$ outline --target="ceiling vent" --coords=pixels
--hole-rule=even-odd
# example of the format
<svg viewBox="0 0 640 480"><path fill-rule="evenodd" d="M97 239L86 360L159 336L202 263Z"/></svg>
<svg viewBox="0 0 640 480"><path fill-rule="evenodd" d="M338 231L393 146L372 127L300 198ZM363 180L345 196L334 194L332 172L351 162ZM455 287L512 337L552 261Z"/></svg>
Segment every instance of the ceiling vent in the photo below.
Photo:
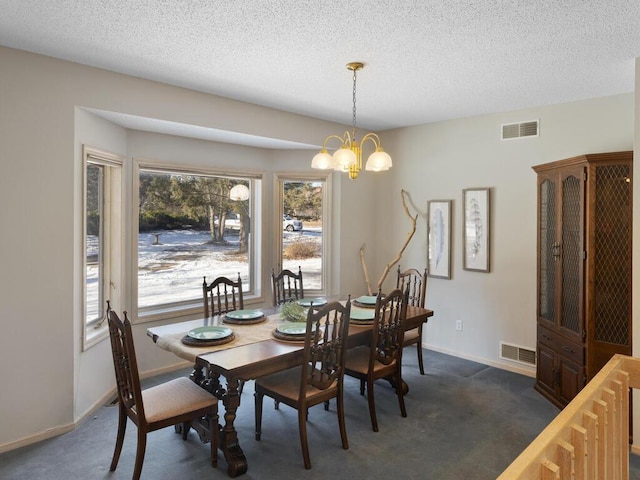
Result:
<svg viewBox="0 0 640 480"><path fill-rule="evenodd" d="M528 349L514 345L505 343L506 342L500 342L500 358L514 361L529 365L536 366L536 354L535 350Z"/></svg>
<svg viewBox="0 0 640 480"><path fill-rule="evenodd" d="M539 120L529 121L502 125L502 140L521 138L526 137L537 137L539 133Z"/></svg>

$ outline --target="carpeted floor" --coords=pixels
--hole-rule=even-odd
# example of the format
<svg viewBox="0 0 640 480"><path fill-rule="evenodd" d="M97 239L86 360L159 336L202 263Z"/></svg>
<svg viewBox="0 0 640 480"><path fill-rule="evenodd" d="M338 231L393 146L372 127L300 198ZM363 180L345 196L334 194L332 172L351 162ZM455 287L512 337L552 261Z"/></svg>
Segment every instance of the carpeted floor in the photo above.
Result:
<svg viewBox="0 0 640 480"><path fill-rule="evenodd" d="M494 480L556 415L559 411L533 389L534 379L425 349L426 376L419 375L414 352L407 350L403 375L410 388L406 401L408 418L401 418L396 395L387 382L376 384L376 402L380 432L374 433L371 429L366 399L359 395L359 382L345 378L346 421L350 448L346 451L341 448L334 401L328 413L319 405L309 411L308 430L312 468L309 472L304 469L299 443L296 412L284 405L278 411L274 410L270 399L265 398L262 438L258 443L254 438L253 381L246 384L236 424L241 445L247 457L249 468L243 479L365 479L373 478ZM136 427L129 423L122 455L116 472L108 471L116 436L117 406L105 406L73 432L0 455L0 479L40 480L99 479L131 479L135 457ZM142 479L190 479L227 478L225 459L220 456L217 470L208 463L208 446L201 443L193 432L184 443L171 427L149 434ZM177 375L189 375L188 369L145 381L147 387ZM633 456L631 478L640 479L640 462Z"/></svg>

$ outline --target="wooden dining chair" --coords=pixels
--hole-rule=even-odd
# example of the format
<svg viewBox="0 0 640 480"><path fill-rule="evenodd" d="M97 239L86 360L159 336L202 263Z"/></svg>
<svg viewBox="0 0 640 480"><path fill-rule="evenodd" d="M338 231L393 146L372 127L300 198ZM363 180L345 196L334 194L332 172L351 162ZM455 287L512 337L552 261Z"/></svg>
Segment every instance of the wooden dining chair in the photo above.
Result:
<svg viewBox="0 0 640 480"><path fill-rule="evenodd" d="M205 317L215 316L237 310L242 310L244 307L242 285L242 281L239 272L237 281L233 281L226 277L220 276L208 285L205 276L203 283L203 293L204 311Z"/></svg>
<svg viewBox="0 0 640 480"><path fill-rule="evenodd" d="M274 270L272 270L272 280L273 306L276 307L291 300L299 300L304 298L303 277L301 267L299 267L297 275L290 270L285 269L276 274Z"/></svg>
<svg viewBox="0 0 640 480"><path fill-rule="evenodd" d="M380 292L377 297L370 346L359 346L348 350L345 368L345 374L360 379L360 393L364 396L364 388L366 383L368 403L373 431L378 432L378 426L375 408L374 382L379 379L386 378L392 381L396 390L402 417L407 416L404 400L404 393L402 385L402 351L408 292L397 289L383 297Z"/></svg>
<svg viewBox="0 0 640 480"><path fill-rule="evenodd" d="M302 365L257 379L255 383L255 438L259 441L261 437L262 411L263 397L268 396L297 410L300 441L305 469L311 468L306 425L309 407L324 403L327 410L330 398L336 398L339 429L343 448L348 450L348 442L345 423L343 396L343 386L346 344L348 332L351 303L349 299L344 307L338 302L332 302L318 309L310 308L307 317Z"/></svg>
<svg viewBox="0 0 640 480"><path fill-rule="evenodd" d="M396 288L404 291L409 287L408 305L424 308L427 282L427 272L426 267L422 274L416 269L411 268L402 272L398 265ZM420 325L404 332L404 347L416 344L418 362L420 374L424 376L424 369L422 343L423 322Z"/></svg>
<svg viewBox="0 0 640 480"><path fill-rule="evenodd" d="M217 467L218 417L218 402L217 398L187 378L181 377L144 390L141 389L130 321L125 310L123 322L107 303L107 314L117 387L119 411L117 437L114 453L109 471L115 471L121 454L128 417L137 427L137 447L133 479L139 479L145 454L147 433L169 426L182 424L182 440L186 440L192 421L199 419L211 440L210 450L211 466Z"/></svg>

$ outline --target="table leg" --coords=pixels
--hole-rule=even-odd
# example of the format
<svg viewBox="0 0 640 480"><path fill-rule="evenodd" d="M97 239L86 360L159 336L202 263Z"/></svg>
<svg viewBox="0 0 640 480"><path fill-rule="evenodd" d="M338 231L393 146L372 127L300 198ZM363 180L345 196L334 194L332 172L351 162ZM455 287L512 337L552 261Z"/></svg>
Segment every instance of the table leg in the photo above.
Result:
<svg viewBox="0 0 640 480"><path fill-rule="evenodd" d="M225 415L224 413L225 424L220 432L220 447L228 464L228 473L231 478L246 473L248 465L243 451L239 444L237 434L234 425L237 409L240 403L239 386L239 380L232 378L227 380L227 390L222 396L222 400L225 407Z"/></svg>
<svg viewBox="0 0 640 480"><path fill-rule="evenodd" d="M240 380L233 378L227 379L227 389L223 388L220 382L220 375L215 373L210 373L206 377L201 368L195 368L191 378L202 387L216 396L223 404L225 408L224 419L226 424L219 431L219 448L222 452L228 464L228 473L231 478L246 473L247 469L247 462L243 451L239 444L234 424L236 413L240 403Z"/></svg>

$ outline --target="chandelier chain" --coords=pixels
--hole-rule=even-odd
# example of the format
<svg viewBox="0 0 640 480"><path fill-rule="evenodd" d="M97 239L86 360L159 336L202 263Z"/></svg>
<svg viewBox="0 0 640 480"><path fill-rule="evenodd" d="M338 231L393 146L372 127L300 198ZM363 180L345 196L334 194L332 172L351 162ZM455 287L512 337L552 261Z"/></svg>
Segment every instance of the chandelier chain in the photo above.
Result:
<svg viewBox="0 0 640 480"><path fill-rule="evenodd" d="M356 82L357 70L355 67L353 70L353 96L352 125L352 133L353 139L355 142L356 126Z"/></svg>

